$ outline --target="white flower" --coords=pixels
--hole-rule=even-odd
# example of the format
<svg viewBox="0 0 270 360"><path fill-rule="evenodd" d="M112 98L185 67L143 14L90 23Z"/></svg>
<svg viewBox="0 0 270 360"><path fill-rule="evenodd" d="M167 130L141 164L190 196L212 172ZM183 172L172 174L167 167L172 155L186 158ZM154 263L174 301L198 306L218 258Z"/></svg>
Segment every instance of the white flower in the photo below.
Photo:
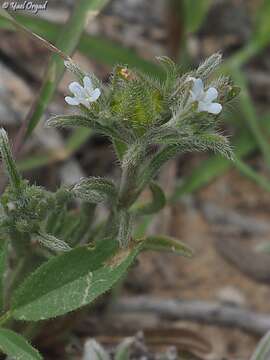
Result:
<svg viewBox="0 0 270 360"><path fill-rule="evenodd" d="M203 81L199 78L195 78L191 77L187 80L192 81L193 81L193 87L191 91L190 92L190 97L189 101L193 102L197 101L198 103L198 112L208 112L212 114L218 114L220 113L222 109L222 105L218 103L213 101L217 99L218 95L218 91L213 87L208 88L205 92L204 87Z"/></svg>
<svg viewBox="0 0 270 360"><path fill-rule="evenodd" d="M72 105L76 106L81 104L87 107L89 107L91 103L96 101L100 96L101 92L99 88L94 89L91 78L87 76L86 75L83 79L83 85L85 86L81 86L78 82L73 82L69 85L69 89L71 93L73 93L74 97L70 97L70 96L65 97L65 101L70 105Z"/></svg>

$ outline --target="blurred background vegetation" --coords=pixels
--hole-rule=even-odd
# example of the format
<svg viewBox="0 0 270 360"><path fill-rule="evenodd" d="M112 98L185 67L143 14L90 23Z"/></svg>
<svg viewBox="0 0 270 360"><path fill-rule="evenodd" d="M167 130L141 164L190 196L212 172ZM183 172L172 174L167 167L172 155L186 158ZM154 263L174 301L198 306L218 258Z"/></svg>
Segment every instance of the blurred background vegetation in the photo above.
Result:
<svg viewBox="0 0 270 360"><path fill-rule="evenodd" d="M169 163L159 176L168 196L169 204L158 218L146 218L143 224L138 224L137 232L165 232L178 237L193 247L196 253L193 260L181 260L161 255L144 255L125 283L121 294L153 296L157 298L213 300L266 313L270 311L270 264L269 245L270 177L270 112L268 104L270 100L270 0L100 0L57 1L49 0L47 10L34 15L23 11L10 12L20 24L51 42L79 63L81 67L107 81L113 65L121 63L161 78L164 74L154 60L155 56L168 55L181 65L183 72L199 64L205 58L218 50L224 54L224 61L221 72L230 75L241 89L239 97L224 115L223 131L230 134L236 156L235 163L216 155L189 154ZM64 73L63 60L40 43L15 27L7 19L0 18L0 122L8 131L12 139L19 166L28 179L54 190L59 183L70 184L87 175L108 175L118 178L117 161L107 140L96 136L87 128L67 132L44 128L44 122L53 114L67 113L73 111L63 102L71 76ZM102 317L97 308L74 332L71 343L66 347L69 354L80 352L84 338L90 336L100 337L106 342L117 341L108 335L116 326L120 337L144 329L151 342L163 346L174 345L200 359L242 358L248 359L257 340L256 336L263 333L250 328L244 332L236 325L234 330L225 330L222 325L218 327L161 320L158 313L133 317L129 313L122 315L113 310ZM53 342L51 335L45 340L39 340L46 349ZM64 348L55 346L53 358ZM2 176L1 188L6 184ZM162 329L163 333L156 334L157 329Z"/></svg>

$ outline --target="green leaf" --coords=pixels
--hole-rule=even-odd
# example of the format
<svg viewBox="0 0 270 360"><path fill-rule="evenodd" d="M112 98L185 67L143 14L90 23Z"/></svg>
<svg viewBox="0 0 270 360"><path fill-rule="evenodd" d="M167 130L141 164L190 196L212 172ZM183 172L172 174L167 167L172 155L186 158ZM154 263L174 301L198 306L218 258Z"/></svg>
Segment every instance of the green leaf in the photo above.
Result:
<svg viewBox="0 0 270 360"><path fill-rule="evenodd" d="M125 339L117 346L115 356L115 360L129 360L130 358L130 356L131 348L135 341L136 341L134 337L130 337Z"/></svg>
<svg viewBox="0 0 270 360"><path fill-rule="evenodd" d="M232 72L233 78L241 88L241 92L239 98L240 103L242 112L244 116L244 118L260 149L261 150L267 164L270 168L270 147L269 142L262 129L256 113L256 110L250 95L249 92L247 81L243 73L239 69Z"/></svg>
<svg viewBox="0 0 270 360"><path fill-rule="evenodd" d="M31 346L22 336L10 330L1 328L0 331L0 347L1 351L10 357L15 360L41 360L42 356L38 352L38 351Z"/></svg>
<svg viewBox="0 0 270 360"><path fill-rule="evenodd" d="M5 166L7 170L11 185L15 188L13 189L19 190L21 189L22 181L21 177L17 170L15 162L13 158L8 138L6 131L2 128L1 130L0 128L0 150Z"/></svg>
<svg viewBox="0 0 270 360"><path fill-rule="evenodd" d="M113 202L116 201L118 193L114 183L110 180L103 178L93 177L83 179L73 186L71 190L74 195L79 198L85 201L92 203L99 203L107 201Z"/></svg>
<svg viewBox="0 0 270 360"><path fill-rule="evenodd" d="M261 340L258 345L253 355L252 356L251 360L265 360L269 359L270 355L270 330Z"/></svg>
<svg viewBox="0 0 270 360"><path fill-rule="evenodd" d="M191 257L193 254L192 250L186 245L179 240L171 237L165 236L159 236L153 235L155 236L150 236L146 237L143 241L143 249L146 250L160 251L171 252L175 253L175 254L187 257Z"/></svg>
<svg viewBox="0 0 270 360"><path fill-rule="evenodd" d="M184 19L186 23L186 30L187 32L192 33L198 31L202 24L205 19L209 9L212 3L212 0L184 0L184 6L185 14Z"/></svg>
<svg viewBox="0 0 270 360"><path fill-rule="evenodd" d="M7 248L8 242L3 240L4 239L0 239L0 311L2 311L4 306L4 278L6 269L7 261Z"/></svg>
<svg viewBox="0 0 270 360"><path fill-rule="evenodd" d="M26 279L16 292L12 300L11 309L11 314L15 319L20 320L34 321L52 318L69 312L79 308L92 302L99 296L110 289L125 273L141 249L141 243L127 249L117 251L118 246L116 242L108 239L109 240L99 242L94 249L83 247L75 249L67 253L51 259Z"/></svg>
<svg viewBox="0 0 270 360"><path fill-rule="evenodd" d="M269 0L262 0L262 4L259 8L256 15L256 21L254 27L255 30L253 34L252 42L256 43L257 45L264 46L268 44L269 44L270 40L269 33L270 35L270 23L269 19L270 9L270 4Z"/></svg>
<svg viewBox="0 0 270 360"><path fill-rule="evenodd" d="M68 244L52 235L44 233L38 233L36 237L40 244L46 247L51 250L59 252L68 251L72 250L71 249L71 248Z"/></svg>
<svg viewBox="0 0 270 360"><path fill-rule="evenodd" d="M89 128L100 134L118 139L122 139L120 134L119 133L116 128L103 125L96 120L98 119L92 119L88 117L77 115L59 115L61 116L57 116L53 117L47 121L47 126L50 127L62 128L67 127L82 127Z"/></svg>
<svg viewBox="0 0 270 360"><path fill-rule="evenodd" d="M89 339L91 340L87 340L84 346L84 356L82 360L110 360L110 356L109 355L101 345L94 339Z"/></svg>
<svg viewBox="0 0 270 360"><path fill-rule="evenodd" d="M132 212L136 215L148 215L159 212L166 204L166 197L161 187L156 183L152 182L150 185L150 189L152 194L152 201L148 203L138 204L134 204L134 205L131 209Z"/></svg>

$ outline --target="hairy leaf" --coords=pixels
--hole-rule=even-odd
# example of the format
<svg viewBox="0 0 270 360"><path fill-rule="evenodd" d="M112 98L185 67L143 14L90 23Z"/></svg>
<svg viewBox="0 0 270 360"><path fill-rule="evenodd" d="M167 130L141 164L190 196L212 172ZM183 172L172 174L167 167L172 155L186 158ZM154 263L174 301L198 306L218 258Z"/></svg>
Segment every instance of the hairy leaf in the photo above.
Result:
<svg viewBox="0 0 270 360"><path fill-rule="evenodd" d="M46 247L51 250L56 251L67 251L71 250L71 248L68 244L52 235L44 233L41 233L37 234L37 240L38 240L40 244Z"/></svg>
<svg viewBox="0 0 270 360"><path fill-rule="evenodd" d="M121 141L126 141L126 138L131 141L131 134L127 131L119 126L121 124L113 123L108 125L104 125L99 122L98 118L88 116L74 115L61 115L50 118L47 122L47 126L50 127L62 128L67 127L82 127L89 128L98 133L105 136Z"/></svg>
<svg viewBox="0 0 270 360"><path fill-rule="evenodd" d="M10 357L15 360L41 360L42 356L20 335L10 330L1 328L0 331L0 347L1 351Z"/></svg>
<svg viewBox="0 0 270 360"><path fill-rule="evenodd" d="M103 178L93 177L83 179L75 185L73 187L71 190L77 197L85 201L92 203L98 203L106 201L110 201L111 202L116 201L117 197L117 190L113 182L110 180Z"/></svg>
<svg viewBox="0 0 270 360"><path fill-rule="evenodd" d="M193 254L192 250L186 245L179 240L171 237L165 236L157 236L153 235L155 236L150 236L146 237L143 243L144 250L164 251L168 252L172 252L178 255L184 256L187 257L191 257Z"/></svg>
<svg viewBox="0 0 270 360"><path fill-rule="evenodd" d="M159 212L166 204L166 197L161 187L156 183L152 182L150 185L150 189L152 194L152 201L148 203L138 204L134 204L134 205L131 209L132 212L136 215L148 215Z"/></svg>
<svg viewBox="0 0 270 360"><path fill-rule="evenodd" d="M18 190L20 189L22 184L22 180L20 175L17 170L12 154L8 138L6 131L2 128L1 130L0 128L0 150L5 166L7 170L8 174L11 184L14 188L14 189Z"/></svg>
<svg viewBox="0 0 270 360"><path fill-rule="evenodd" d="M20 320L36 321L50 318L58 316L79 308L92 302L100 295L107 291L123 276L141 249L141 243L129 248L117 251L118 246L115 241L109 240L98 243L96 248L92 249L85 247L78 248L49 260L30 276L23 283L16 292L12 300L11 311L14 318Z"/></svg>

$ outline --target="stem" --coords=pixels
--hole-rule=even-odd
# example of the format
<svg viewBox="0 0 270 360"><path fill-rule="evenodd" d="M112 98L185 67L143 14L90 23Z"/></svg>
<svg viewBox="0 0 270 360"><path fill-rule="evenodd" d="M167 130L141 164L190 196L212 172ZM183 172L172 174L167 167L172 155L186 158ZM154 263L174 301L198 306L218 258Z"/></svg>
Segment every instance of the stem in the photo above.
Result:
<svg viewBox="0 0 270 360"><path fill-rule="evenodd" d="M9 310L0 317L0 326L1 326L9 320L11 316L11 311Z"/></svg>

